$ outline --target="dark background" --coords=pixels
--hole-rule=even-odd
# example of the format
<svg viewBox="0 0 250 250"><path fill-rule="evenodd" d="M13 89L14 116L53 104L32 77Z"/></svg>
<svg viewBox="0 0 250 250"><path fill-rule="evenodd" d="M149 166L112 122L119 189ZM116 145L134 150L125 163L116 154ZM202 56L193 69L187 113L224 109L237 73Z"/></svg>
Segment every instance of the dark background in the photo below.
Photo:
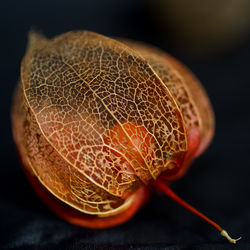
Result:
<svg viewBox="0 0 250 250"><path fill-rule="evenodd" d="M217 231L176 204L168 198L155 193L148 204L143 208L128 222L118 227L99 231L82 228L68 224L52 214L33 192L23 173L17 159L12 139L9 115L11 102L11 96L19 76L20 61L25 52L28 30L32 27L36 27L49 37L74 29L85 29L97 32L108 36L122 36L154 44L169 52L184 62L200 78L210 97L216 114L216 134L212 144L205 154L195 161L190 170L184 178L173 184L173 188L179 195L215 220L229 231L233 237L243 236L242 240L237 243L237 249L246 249L250 249L250 134L250 109L249 81L250 61L250 41L248 35L237 44L224 51L214 53L204 56L190 56L189 52L174 46L174 44L167 42L164 32L171 37L159 24L151 13L152 5L148 5L145 1L134 0L124 1L58 1L24 1L4 1L0 7L0 70L1 78L0 87L1 128L0 147L1 152L0 199L0 249L87 249L112 248L125 249L129 248L144 249L158 248L167 249L236 249L220 236Z"/></svg>

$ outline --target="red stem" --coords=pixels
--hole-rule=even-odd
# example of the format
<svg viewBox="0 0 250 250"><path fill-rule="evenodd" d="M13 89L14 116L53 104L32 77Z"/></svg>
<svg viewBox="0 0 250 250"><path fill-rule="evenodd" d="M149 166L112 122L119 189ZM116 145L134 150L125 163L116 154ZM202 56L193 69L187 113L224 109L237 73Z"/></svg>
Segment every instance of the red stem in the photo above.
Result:
<svg viewBox="0 0 250 250"><path fill-rule="evenodd" d="M172 199L188 210L202 219L206 221L214 227L221 232L223 229L216 223L203 214L193 207L186 202L174 193L163 181L159 180L158 179L155 183L155 186L165 194Z"/></svg>
<svg viewBox="0 0 250 250"><path fill-rule="evenodd" d="M234 239L229 236L226 230L223 229L216 223L203 214L193 207L186 202L178 196L161 180L158 180L153 184L157 187L156 188L160 190L175 201L188 210L202 219L206 221L218 230L219 230L221 235L226 238L231 243L236 244L237 241L241 239L241 237Z"/></svg>

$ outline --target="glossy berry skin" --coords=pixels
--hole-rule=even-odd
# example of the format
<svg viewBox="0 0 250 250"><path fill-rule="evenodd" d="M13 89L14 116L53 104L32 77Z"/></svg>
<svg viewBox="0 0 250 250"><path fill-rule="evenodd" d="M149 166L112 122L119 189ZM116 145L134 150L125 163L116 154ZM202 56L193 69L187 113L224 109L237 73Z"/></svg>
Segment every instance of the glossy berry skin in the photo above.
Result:
<svg viewBox="0 0 250 250"><path fill-rule="evenodd" d="M64 34L49 40L35 33L31 34L29 47L21 65L21 78L14 95L12 110L13 135L22 164L33 188L44 202L58 215L71 223L92 228L104 228L120 224L128 220L147 201L155 182L162 180L169 182L183 176L195 157L201 154L210 143L214 130L214 118L210 103L202 87L192 73L176 60L158 49L137 42L125 40L117 41L88 31L77 31Z"/></svg>

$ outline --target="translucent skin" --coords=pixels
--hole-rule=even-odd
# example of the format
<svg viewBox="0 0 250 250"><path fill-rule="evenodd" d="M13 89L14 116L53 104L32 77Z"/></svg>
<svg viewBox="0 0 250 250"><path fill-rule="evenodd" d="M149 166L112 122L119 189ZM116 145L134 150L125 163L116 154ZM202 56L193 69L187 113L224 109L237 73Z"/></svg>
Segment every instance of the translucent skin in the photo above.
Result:
<svg viewBox="0 0 250 250"><path fill-rule="evenodd" d="M126 39L119 39L123 42L141 54L149 63L153 69L166 85L169 89L181 111L184 119L187 136L188 149L184 158L180 157L173 165L173 170L168 169L162 174L166 180L175 180L182 177L186 172L194 159L204 152L209 145L213 137L215 128L215 119L212 107L208 97L203 87L199 81L189 69L175 58L161 50L150 45L139 42Z"/></svg>
<svg viewBox="0 0 250 250"><path fill-rule="evenodd" d="M21 71L21 80L14 95L12 110L13 135L20 157L21 162L34 189L40 197L57 215L74 224L94 228L103 228L118 225L128 220L147 200L153 183L159 179L170 181L181 177L187 170L193 159L205 149L211 140L213 132L213 114L208 98L198 82L189 83L196 80L190 72L169 56L160 54L150 47L133 42L129 45L90 32L77 31L67 33L50 40L36 34L32 35L29 48L22 62ZM200 114L206 109L208 118ZM199 98L191 93L195 91L199 94ZM210 120L208 124L204 119Z"/></svg>
<svg viewBox="0 0 250 250"><path fill-rule="evenodd" d="M36 193L40 198L55 214L68 222L79 226L91 228L96 229L102 229L111 227L116 226L125 222L131 218L135 214L139 208L147 202L150 195L150 187L142 187L135 192L135 197L128 208L121 213L106 217L101 217L85 214L73 208L62 202L45 189L36 178L26 171L26 175L32 187Z"/></svg>
<svg viewBox="0 0 250 250"><path fill-rule="evenodd" d="M200 139L199 148L196 156L202 154L209 145L213 137L215 128L215 119L212 107L208 97L202 85L192 72L184 65L172 56L157 48L150 45L135 41L124 39L120 40L137 51L147 60L153 69L162 80L164 84L166 84L178 105L182 113L185 123L186 130L191 131L191 128L198 128L196 133L200 132ZM195 132L190 132L189 132L189 136Z"/></svg>

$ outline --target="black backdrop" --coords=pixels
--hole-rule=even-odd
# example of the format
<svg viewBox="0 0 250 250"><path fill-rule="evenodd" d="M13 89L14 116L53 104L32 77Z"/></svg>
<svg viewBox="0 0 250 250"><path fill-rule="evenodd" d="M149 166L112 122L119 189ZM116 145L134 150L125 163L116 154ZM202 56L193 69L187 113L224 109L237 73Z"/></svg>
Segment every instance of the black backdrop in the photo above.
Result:
<svg viewBox="0 0 250 250"><path fill-rule="evenodd" d="M178 194L222 225L235 237L242 235L243 239L237 244L237 249L250 249L250 194L250 158L250 120L249 115L250 101L249 90L250 42L246 41L236 48L221 56L215 56L206 60L192 59L181 54L171 46L164 42L160 33L148 14L143 1L73 1L22 1L2 1L0 8L0 25L1 37L0 41L1 105L1 131L0 147L1 151L0 200L0 249L95 249L110 248L125 249L129 248L146 249L156 248L169 249L235 249L212 228L204 222L189 213L166 197L155 193L149 203L143 208L128 222L118 227L99 231L82 228L71 225L54 216L34 194L23 173L17 159L12 141L9 114L12 92L19 76L20 61L25 52L27 33L30 27L35 26L48 36L52 36L73 29L87 29L110 36L120 36L144 41L159 46L176 56L192 69L201 80L207 90L213 104L217 118L216 133L213 143L203 156L197 159L186 176L174 184L173 188Z"/></svg>

